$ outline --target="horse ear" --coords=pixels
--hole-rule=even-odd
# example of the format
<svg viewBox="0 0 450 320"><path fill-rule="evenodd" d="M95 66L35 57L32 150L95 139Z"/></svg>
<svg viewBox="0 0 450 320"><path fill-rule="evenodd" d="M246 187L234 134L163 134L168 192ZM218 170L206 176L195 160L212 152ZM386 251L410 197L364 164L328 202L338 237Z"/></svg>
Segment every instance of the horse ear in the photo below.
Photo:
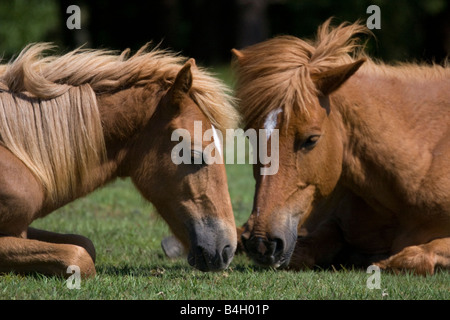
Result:
<svg viewBox="0 0 450 320"><path fill-rule="evenodd" d="M323 95L328 95L335 91L347 80L355 73L366 60L367 59L363 58L355 62L337 67L317 74L311 74L311 77L317 88Z"/></svg>
<svg viewBox="0 0 450 320"><path fill-rule="evenodd" d="M240 51L236 49L233 48L231 51L234 57L240 62L241 62L244 57L244 54Z"/></svg>
<svg viewBox="0 0 450 320"><path fill-rule="evenodd" d="M174 82L171 88L171 98L176 101L180 100L184 95L188 93L192 86L193 79L191 69L192 66L195 66L195 59L189 59L184 65L178 73Z"/></svg>

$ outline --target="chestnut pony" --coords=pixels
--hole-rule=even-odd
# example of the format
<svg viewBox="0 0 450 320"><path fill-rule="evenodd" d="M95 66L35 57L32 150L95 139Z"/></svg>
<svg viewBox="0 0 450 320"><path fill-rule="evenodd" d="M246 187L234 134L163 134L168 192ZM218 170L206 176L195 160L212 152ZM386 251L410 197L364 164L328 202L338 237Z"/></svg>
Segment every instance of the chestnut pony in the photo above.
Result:
<svg viewBox="0 0 450 320"><path fill-rule="evenodd" d="M437 266L450 268L450 71L449 67L408 64L392 66L376 62L364 55L354 35L368 32L364 25L345 23L333 28L328 20L318 30L317 38L313 41L306 41L290 36L277 37L241 50L233 50L238 76L237 95L246 128L261 129L268 125L279 130L279 172L274 175L260 176L260 165L253 165L256 184L253 212L243 228L241 238L243 247L256 262L273 267L288 266L294 269L343 263L358 265L376 264L382 268L398 271L407 269L419 274L432 274Z"/></svg>
<svg viewBox="0 0 450 320"><path fill-rule="evenodd" d="M91 241L83 236L56 233L29 228L31 222L117 178L129 177L144 197L153 204L189 252L188 260L191 265L203 271L220 270L228 266L233 257L236 246L236 228L227 186L225 167L220 164L174 164L170 156L176 142L171 139L172 131L181 128L187 130L193 135L194 121L202 121L203 132L209 128L220 130L233 127L239 118L227 87L204 70L196 66L194 61L157 48L149 51L146 45L129 58L129 49L120 55L104 50L78 49L61 56L44 56L43 52L50 48L50 44L35 44L26 47L14 61L0 68L0 271L13 272L38 272L46 274L65 275L69 265L77 265L84 276L95 275L95 250Z"/></svg>

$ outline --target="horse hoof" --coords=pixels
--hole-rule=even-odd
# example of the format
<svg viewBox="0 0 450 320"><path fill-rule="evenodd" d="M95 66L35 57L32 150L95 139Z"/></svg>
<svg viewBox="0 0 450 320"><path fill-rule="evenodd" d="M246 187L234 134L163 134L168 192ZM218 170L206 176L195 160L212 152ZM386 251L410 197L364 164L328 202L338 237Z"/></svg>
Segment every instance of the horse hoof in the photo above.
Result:
<svg viewBox="0 0 450 320"><path fill-rule="evenodd" d="M174 236L169 236L164 238L161 242L161 246L165 254L168 258L174 259L178 258L183 257L186 255L186 251L182 243Z"/></svg>

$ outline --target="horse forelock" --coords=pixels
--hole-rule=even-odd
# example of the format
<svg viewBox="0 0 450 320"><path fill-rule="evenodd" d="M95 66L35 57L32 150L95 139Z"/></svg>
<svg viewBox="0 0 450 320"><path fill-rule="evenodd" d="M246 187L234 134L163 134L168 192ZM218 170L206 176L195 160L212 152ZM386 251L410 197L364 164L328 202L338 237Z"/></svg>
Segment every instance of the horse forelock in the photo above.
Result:
<svg viewBox="0 0 450 320"><path fill-rule="evenodd" d="M189 92L189 95L213 125L225 135L226 129L234 129L240 124L240 115L236 107L236 99L234 98L232 90L220 80L204 69L199 67L192 68L193 76L193 84Z"/></svg>
<svg viewBox="0 0 450 320"><path fill-rule="evenodd" d="M235 63L238 75L237 97L240 101L240 110L246 127L258 123L262 123L269 113L281 107L284 111L283 122L288 122L293 112L308 113L308 107L317 96L318 92L310 74L319 73L342 64L352 62L354 57L362 54L358 51L361 46L357 42L356 35L362 33L368 33L367 27L357 23L353 24L344 23L334 28L330 27L331 19L328 19L323 25L319 27L316 39L312 41L307 41L291 36L279 36L241 50L242 56Z"/></svg>

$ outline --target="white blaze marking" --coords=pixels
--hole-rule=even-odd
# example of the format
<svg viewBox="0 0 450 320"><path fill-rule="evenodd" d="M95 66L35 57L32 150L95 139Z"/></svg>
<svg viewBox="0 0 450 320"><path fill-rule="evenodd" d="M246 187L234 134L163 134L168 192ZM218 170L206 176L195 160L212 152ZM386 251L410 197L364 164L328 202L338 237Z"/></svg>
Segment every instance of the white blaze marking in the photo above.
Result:
<svg viewBox="0 0 450 320"><path fill-rule="evenodd" d="M264 127L266 131L266 135L267 141L269 140L273 132L277 125L278 114L282 113L282 108L278 108L270 112L267 116L264 122ZM263 174L261 183L263 183L265 179L265 174ZM257 215L259 215L259 207L258 210Z"/></svg>
<svg viewBox="0 0 450 320"><path fill-rule="evenodd" d="M215 146L218 151L220 155L221 157L222 155L222 150L221 141L214 126L212 124L211 126L213 131L213 135Z"/></svg>
<svg viewBox="0 0 450 320"><path fill-rule="evenodd" d="M278 114L282 112L282 108L278 108L270 112L266 118L265 122L264 123L264 127L266 130L266 135L268 141L270 137L277 124L277 122Z"/></svg>

